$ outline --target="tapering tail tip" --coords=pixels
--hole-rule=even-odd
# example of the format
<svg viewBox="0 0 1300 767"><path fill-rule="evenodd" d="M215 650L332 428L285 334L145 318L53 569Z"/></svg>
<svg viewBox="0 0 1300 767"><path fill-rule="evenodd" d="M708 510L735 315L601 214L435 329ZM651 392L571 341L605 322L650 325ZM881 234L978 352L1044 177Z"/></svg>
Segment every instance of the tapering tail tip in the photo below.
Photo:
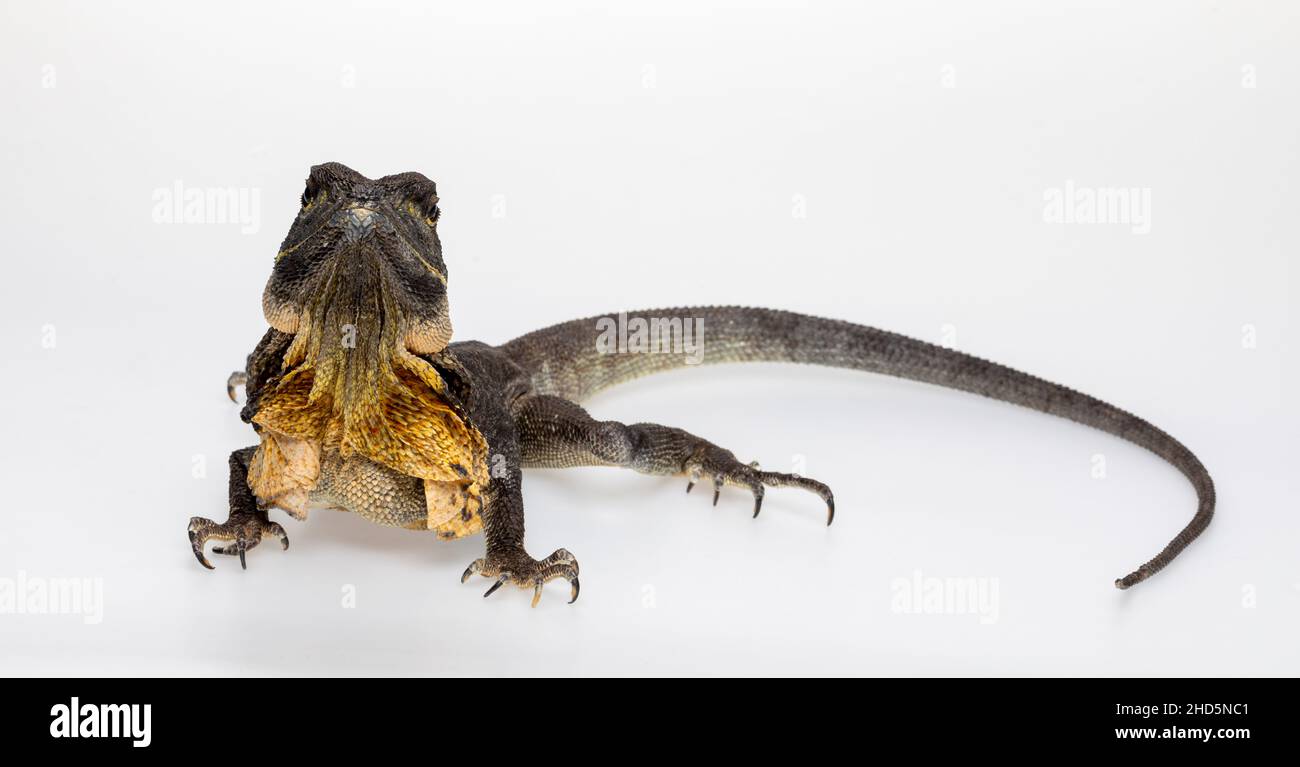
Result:
<svg viewBox="0 0 1300 767"><path fill-rule="evenodd" d="M1114 583L1116 587L1121 590L1125 590L1147 579L1154 572L1141 568L1120 579L1117 579Z"/></svg>

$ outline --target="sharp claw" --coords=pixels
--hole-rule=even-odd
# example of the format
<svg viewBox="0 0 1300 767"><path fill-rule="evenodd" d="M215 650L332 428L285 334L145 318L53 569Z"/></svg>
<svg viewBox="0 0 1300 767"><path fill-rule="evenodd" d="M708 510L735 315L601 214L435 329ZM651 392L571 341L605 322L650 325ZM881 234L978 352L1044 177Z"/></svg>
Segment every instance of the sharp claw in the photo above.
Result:
<svg viewBox="0 0 1300 767"><path fill-rule="evenodd" d="M495 592L508 580L508 576L502 574L498 579L484 594L484 599L490 596Z"/></svg>
<svg viewBox="0 0 1300 767"><path fill-rule="evenodd" d="M238 553L242 569L246 570L246 547L242 544L238 546Z"/></svg>
<svg viewBox="0 0 1300 767"><path fill-rule="evenodd" d="M492 572L498 573L495 581L484 594L484 598L489 597L507 583L514 583L526 589L530 584L534 587L530 605L535 608L539 604L543 594L545 583L554 578L564 578L569 581L571 588L570 604L577 600L580 590L577 561L567 550L558 549L546 559L532 562L532 567L522 570L503 570L493 563ZM481 558L472 563L462 574L462 584L476 573L487 575L484 570L487 566L485 559Z"/></svg>
<svg viewBox="0 0 1300 767"><path fill-rule="evenodd" d="M193 551L198 562L207 569L211 570L215 569L214 567L207 559L204 555L201 547L195 544Z"/></svg>
<svg viewBox="0 0 1300 767"><path fill-rule="evenodd" d="M833 497L827 499L828 513L827 526L830 526L834 520L835 512L835 506Z"/></svg>
<svg viewBox="0 0 1300 767"><path fill-rule="evenodd" d="M277 523L271 523L268 528L269 534L277 538L280 542L283 550L287 550L288 546L288 538L284 528Z"/></svg>
<svg viewBox="0 0 1300 767"><path fill-rule="evenodd" d="M203 553L203 549L202 545L206 539L201 541L193 530L189 530L188 536L191 543L193 552L198 562L207 569L212 570L216 568L207 560Z"/></svg>
<svg viewBox="0 0 1300 767"><path fill-rule="evenodd" d="M753 518L758 518L763 500L763 494L755 494L755 503L754 507Z"/></svg>
<svg viewBox="0 0 1300 767"><path fill-rule="evenodd" d="M689 495L701 476L701 471L697 468L692 468L687 471L688 481L686 491Z"/></svg>
<svg viewBox="0 0 1300 767"><path fill-rule="evenodd" d="M715 489L713 497L712 505L715 506L717 505L720 495L720 488L715 485Z"/></svg>
<svg viewBox="0 0 1300 767"><path fill-rule="evenodd" d="M227 387L227 392L228 396L232 402L238 403L238 399L236 393L236 387L247 384L247 374L241 371L237 371L228 376Z"/></svg>

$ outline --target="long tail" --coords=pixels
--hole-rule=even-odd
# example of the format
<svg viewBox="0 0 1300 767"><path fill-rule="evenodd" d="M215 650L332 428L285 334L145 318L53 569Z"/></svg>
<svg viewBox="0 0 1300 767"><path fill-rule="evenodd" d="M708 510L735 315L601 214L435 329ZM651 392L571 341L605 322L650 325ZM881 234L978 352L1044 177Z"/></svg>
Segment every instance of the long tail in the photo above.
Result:
<svg viewBox="0 0 1300 767"><path fill-rule="evenodd" d="M1164 458L1188 478L1198 495L1198 508L1190 523L1156 556L1114 584L1124 590L1163 569L1211 523L1215 504L1214 482L1197 457L1177 440L1144 420L1093 397L1013 369L960 352L890 332L846 322L774 310L734 307L690 307L631 312L566 322L522 336L501 348L530 373L536 390L579 401L609 386L658 371L682 367L696 361L705 364L750 361L779 361L864 370L970 392L1063 417L1126 439ZM646 342L654 353L634 353Z"/></svg>

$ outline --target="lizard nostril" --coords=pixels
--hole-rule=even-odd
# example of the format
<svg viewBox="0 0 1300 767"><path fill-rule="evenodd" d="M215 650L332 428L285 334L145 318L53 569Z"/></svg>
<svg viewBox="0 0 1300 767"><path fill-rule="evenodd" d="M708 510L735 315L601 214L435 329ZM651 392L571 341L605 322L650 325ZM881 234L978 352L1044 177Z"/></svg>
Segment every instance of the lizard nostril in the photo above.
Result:
<svg viewBox="0 0 1300 767"><path fill-rule="evenodd" d="M375 213L372 209L361 207L354 207L346 210L345 229L345 236L350 241L361 239L373 231Z"/></svg>

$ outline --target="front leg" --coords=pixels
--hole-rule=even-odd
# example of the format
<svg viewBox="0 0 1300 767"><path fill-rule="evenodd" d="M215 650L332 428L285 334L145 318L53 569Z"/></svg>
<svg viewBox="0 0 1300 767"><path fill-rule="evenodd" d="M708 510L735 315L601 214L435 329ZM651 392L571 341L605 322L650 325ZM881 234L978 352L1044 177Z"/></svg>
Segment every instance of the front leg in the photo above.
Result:
<svg viewBox="0 0 1300 767"><path fill-rule="evenodd" d="M213 547L213 553L238 556L242 567L246 568L246 552L260 543L265 535L269 535L278 539L286 551L290 543L282 526L269 520L267 510L259 506L247 482L248 465L257 448L253 446L236 451L230 457L229 501L230 509L227 521L221 524L203 517L191 517L187 530L194 555L200 564L209 569L214 569L204 554L205 544L210 540L227 541L230 545Z"/></svg>
<svg viewBox="0 0 1300 767"><path fill-rule="evenodd" d="M580 591L578 562L570 552L561 547L543 560L533 559L524 548L524 514L521 487L519 448L512 429L500 428L490 436L492 475L484 496L483 517L486 546L485 556L474 561L464 572L461 579L462 584L475 574L497 579L483 596L488 597L508 582L533 591L532 606L536 607L541 597L543 585L550 580L562 578L569 582L571 591L570 605L577 600Z"/></svg>
<svg viewBox="0 0 1300 767"><path fill-rule="evenodd" d="M703 477L711 478L714 486L713 504L717 504L721 488L727 485L745 487L751 491L755 500L753 514L756 518L761 510L765 487L799 487L817 495L827 504L827 525L834 521L834 496L824 483L794 474L761 471L756 463L742 463L729 451L681 429L648 423L626 425L615 421L596 421L580 406L563 398L547 395L534 395L521 400L515 411L515 421L520 440L524 466L559 468L582 466L622 466L645 474L665 476L684 475L688 478L687 493Z"/></svg>

